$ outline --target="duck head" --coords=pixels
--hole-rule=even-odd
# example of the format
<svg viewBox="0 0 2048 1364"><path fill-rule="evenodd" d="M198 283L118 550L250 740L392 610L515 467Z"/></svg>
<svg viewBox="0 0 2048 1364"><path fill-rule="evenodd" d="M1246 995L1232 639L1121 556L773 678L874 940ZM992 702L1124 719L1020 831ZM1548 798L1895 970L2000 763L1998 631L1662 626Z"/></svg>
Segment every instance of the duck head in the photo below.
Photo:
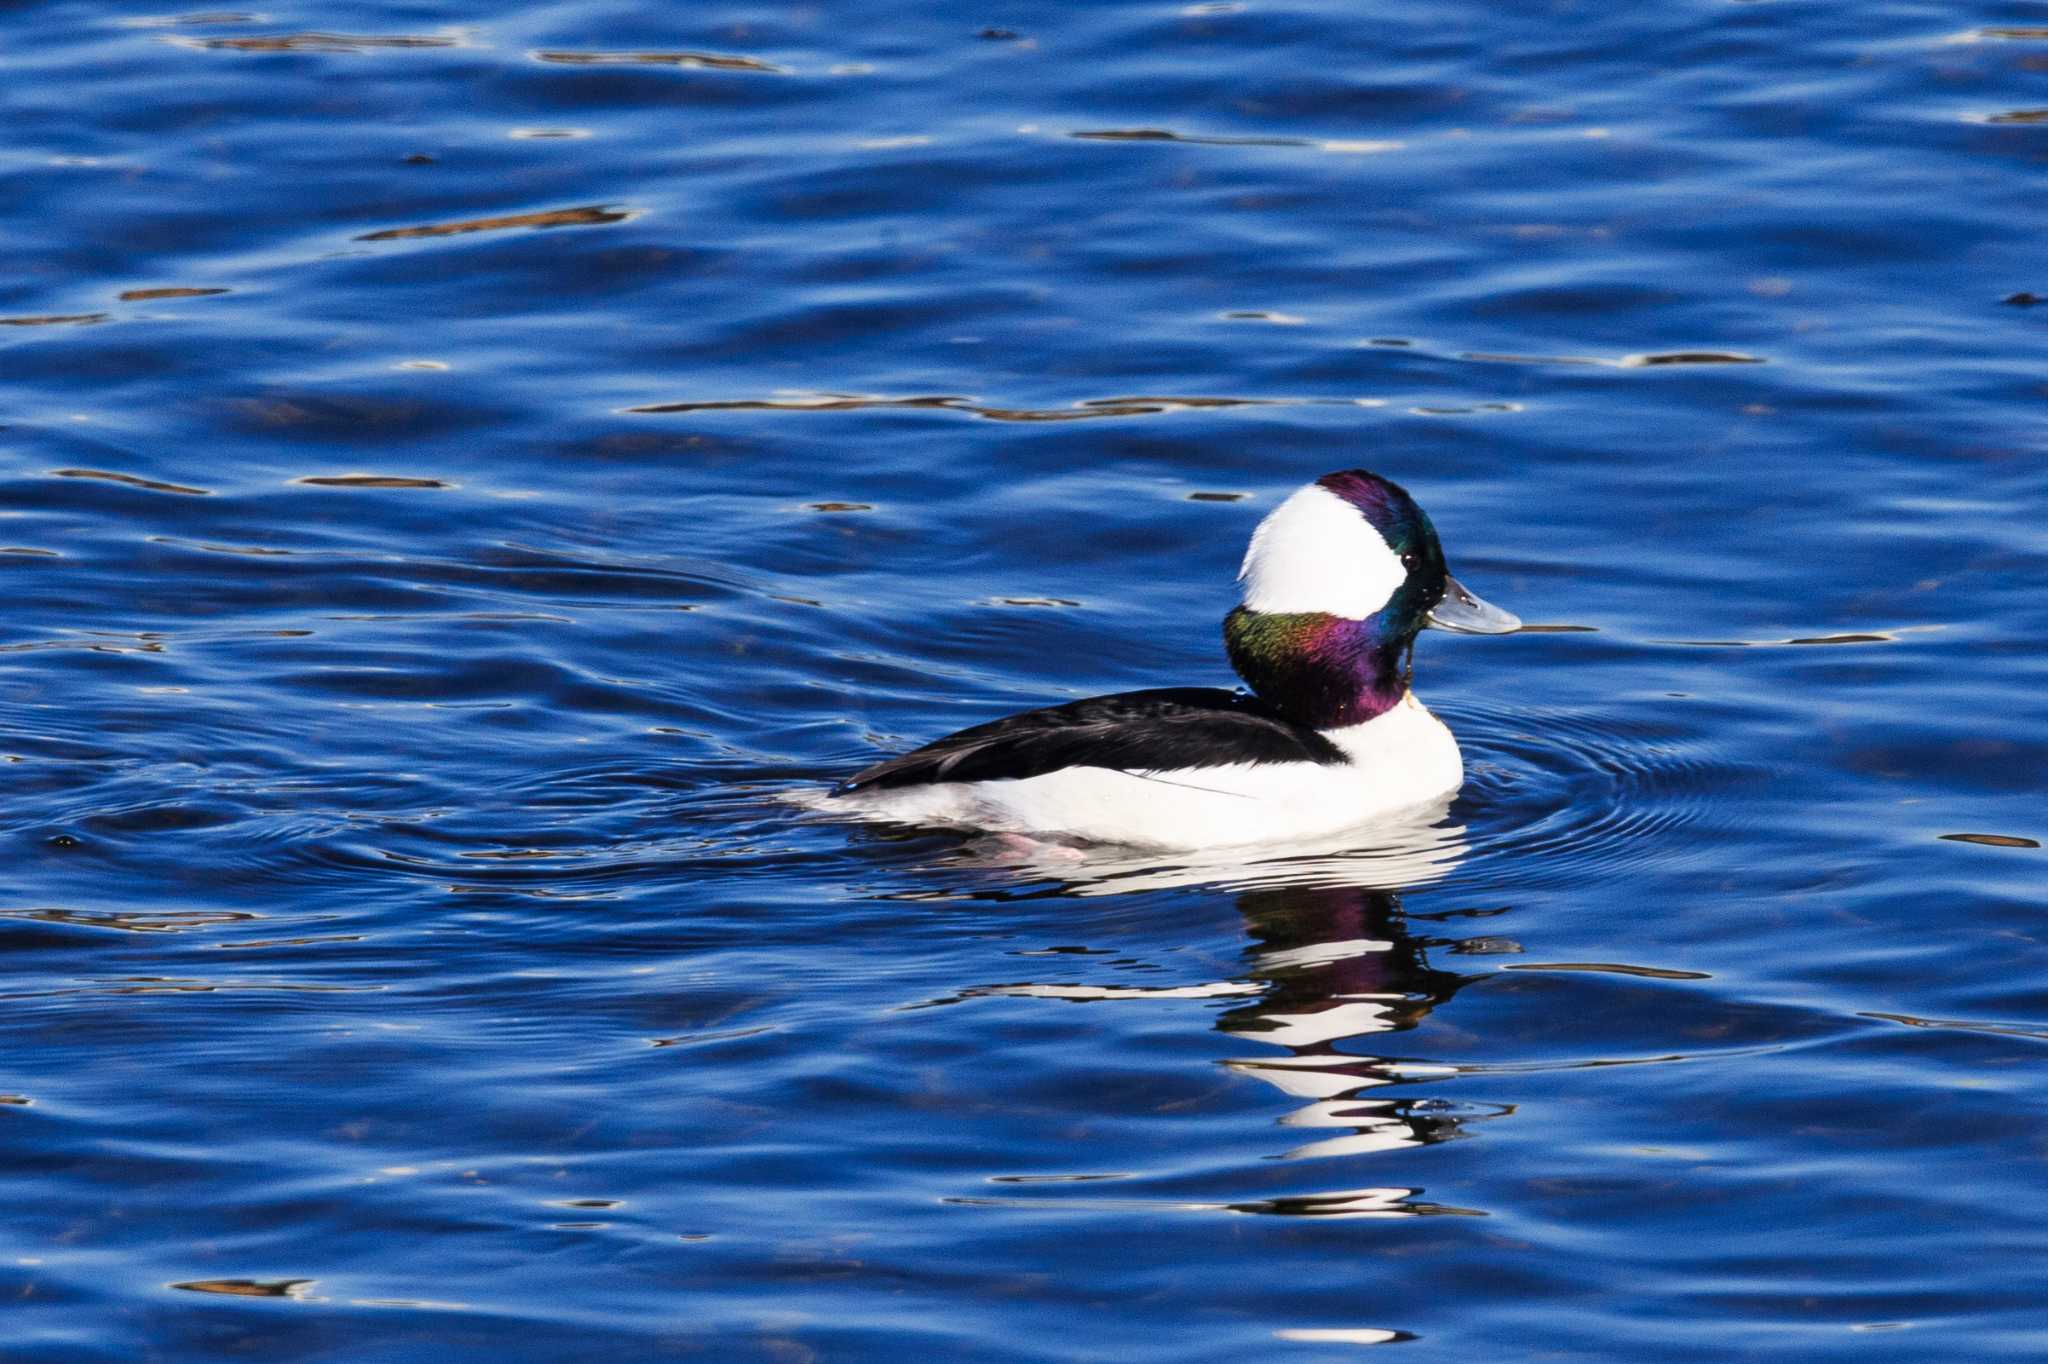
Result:
<svg viewBox="0 0 2048 1364"><path fill-rule="evenodd" d="M1362 469L1329 474L1292 494L1259 524L1239 572L1243 603L1224 619L1225 643L1234 668L1260 699L1287 717L1323 730L1364 722L1400 703L1408 688L1409 661L1415 638L1424 627L1479 634L1510 633L1521 626L1517 617L1485 602L1449 574L1439 539L1426 513L1400 485Z"/></svg>

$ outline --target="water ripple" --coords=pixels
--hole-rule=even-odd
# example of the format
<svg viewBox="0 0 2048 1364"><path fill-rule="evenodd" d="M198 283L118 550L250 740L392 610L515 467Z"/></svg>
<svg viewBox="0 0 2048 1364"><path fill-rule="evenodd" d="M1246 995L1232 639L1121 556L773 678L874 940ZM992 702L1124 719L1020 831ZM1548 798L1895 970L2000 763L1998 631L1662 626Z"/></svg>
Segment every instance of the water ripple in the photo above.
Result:
<svg viewBox="0 0 2048 1364"><path fill-rule="evenodd" d="M2041 905L2044 504L2038 167L2048 35L2028 12L1805 6L1068 5L978 15L937 7L448 6L254 13L45 6L9 58L0 566L11 594L0 636L0 1175L9 1360L404 1359L433 1339L503 1359L1258 1359L1414 1341L1441 1358L2021 1358L2039 1354ZM1503 639L1425 644L1424 692L1461 739L1469 781L1447 807L1322 844L1154 855L831 823L800 799L875 750L1071 695L1230 681L1214 635L1253 525L1293 487L1361 464L1414 490L1462 576L1538 625Z"/></svg>
<svg viewBox="0 0 2048 1364"><path fill-rule="evenodd" d="M1697 833L1726 825L1732 816L1729 793L1766 781L1771 770L1716 755L1711 746L1666 724L1627 721L1617 715L1522 708L1479 712L1462 703L1446 708L1467 752L1468 778L1459 805L1472 811L1474 850L1532 862L1534 876L1567 880L1608 875L1649 862L1681 861L1698 853Z"/></svg>
<svg viewBox="0 0 2048 1364"><path fill-rule="evenodd" d="M647 51L627 52L557 50L536 50L529 55L535 60L546 63L581 66L598 65L661 66L729 72L780 74L785 69L756 58L732 54L691 51Z"/></svg>

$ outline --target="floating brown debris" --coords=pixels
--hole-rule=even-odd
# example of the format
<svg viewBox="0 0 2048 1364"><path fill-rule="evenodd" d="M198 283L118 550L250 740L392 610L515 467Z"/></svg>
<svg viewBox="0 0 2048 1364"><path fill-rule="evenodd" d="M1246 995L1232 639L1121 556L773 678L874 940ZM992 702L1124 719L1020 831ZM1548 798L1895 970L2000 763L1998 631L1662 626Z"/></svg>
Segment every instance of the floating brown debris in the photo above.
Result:
<svg viewBox="0 0 2048 1364"><path fill-rule="evenodd" d="M95 637L34 640L0 645L0 652L8 653L66 649L78 649L107 654L162 654L165 647L160 641L143 636L110 636L95 631ZM58 835L50 840L52 846L67 848L78 846L77 841L68 835ZM134 639L137 643L114 643L113 639Z"/></svg>
<svg viewBox="0 0 2048 1364"><path fill-rule="evenodd" d="M56 551L46 549L20 546L0 546L0 555L11 555L54 558L62 556Z"/></svg>
<svg viewBox="0 0 2048 1364"><path fill-rule="evenodd" d="M1050 597L1004 597L996 599L996 604L1025 607L1047 607L1070 608L1078 607L1082 604L1076 600Z"/></svg>
<svg viewBox="0 0 2048 1364"><path fill-rule="evenodd" d="M2048 109L2028 109L2007 112L1986 116L1982 121L1989 124L2035 124L2048 123Z"/></svg>
<svg viewBox="0 0 2048 1364"><path fill-rule="evenodd" d="M1971 43L1983 41L2048 41L2048 27L2034 26L1993 26L1966 30L1947 39L1949 43Z"/></svg>
<svg viewBox="0 0 2048 1364"><path fill-rule="evenodd" d="M1643 978L1666 980L1703 980L1713 978L1707 973L1668 969L1617 963L1591 962L1558 962L1554 963L1516 963L1504 965L1501 969L1519 971L1582 972L1614 974Z"/></svg>
<svg viewBox="0 0 2048 1364"><path fill-rule="evenodd" d="M1011 408L986 405L964 395L923 395L899 397L822 393L785 395L773 398L711 400L641 405L622 409L630 414L664 414L725 411L797 411L818 412L897 408L953 411L989 420L1020 422L1057 422L1156 414L1168 411L1372 401L1339 399L1261 399L1196 396L1127 396L1084 400L1063 408Z"/></svg>
<svg viewBox="0 0 2048 1364"><path fill-rule="evenodd" d="M1158 405L1164 407L1189 409L1228 408L1248 406L1285 405L1294 400L1191 396L1126 396L1081 401L1077 406L1085 408L1138 405Z"/></svg>
<svg viewBox="0 0 2048 1364"><path fill-rule="evenodd" d="M1638 368L1691 365L1758 364L1765 362L1763 357L1736 352L1702 351L1679 351L1625 355L1617 359L1593 356L1539 355L1513 353L1463 352L1457 357L1465 361L1496 363L1580 365L1622 368Z"/></svg>
<svg viewBox="0 0 2048 1364"><path fill-rule="evenodd" d="M1457 357L1465 361L1489 363L1584 365L1589 366L1612 365L1616 362L1588 356L1550 356L1515 353L1465 352Z"/></svg>
<svg viewBox="0 0 2048 1364"><path fill-rule="evenodd" d="M634 216L633 212L597 206L583 207L381 230L356 237L357 241L376 241L440 237L487 231L530 228L539 229L616 223Z"/></svg>
<svg viewBox="0 0 2048 1364"><path fill-rule="evenodd" d="M887 398L846 395L807 395L772 399L714 400L647 405L625 409L631 413L651 414L708 411L786 410L795 411L835 411L871 408L938 408L957 409L972 401L966 397L940 396Z"/></svg>
<svg viewBox="0 0 2048 1364"><path fill-rule="evenodd" d="M191 49L273 53L284 52L356 53L377 49L427 49L459 46L459 39L447 36L395 35L363 35L310 31L286 34L212 38L167 37L165 41Z"/></svg>
<svg viewBox="0 0 2048 1364"><path fill-rule="evenodd" d="M1831 645L1854 645L1898 642L1900 636L1941 631L1944 627L1936 623L1893 627L1884 630L1793 638L1714 640L1659 640L1650 642L1700 647L1765 647Z"/></svg>
<svg viewBox="0 0 2048 1364"><path fill-rule="evenodd" d="M1 917L141 934L189 932L259 919L261 915L245 911L124 911L84 910L51 907L20 911L6 911Z"/></svg>
<svg viewBox="0 0 2048 1364"><path fill-rule="evenodd" d="M2005 305L2019 307L2032 307L2048 301L2041 295L2026 291L2020 291L2007 296L2000 301Z"/></svg>
<svg viewBox="0 0 2048 1364"><path fill-rule="evenodd" d="M12 1094L0 1094L0 1105L17 1106L27 1107L33 1105L33 1100L24 1095Z"/></svg>
<svg viewBox="0 0 2048 1364"><path fill-rule="evenodd" d="M1199 502L1230 503L1244 500L1251 495L1245 493L1231 492L1196 491L1186 494L1186 500Z"/></svg>
<svg viewBox="0 0 2048 1364"><path fill-rule="evenodd" d="M285 1279L268 1281L248 1279L215 1279L171 1283L168 1287L185 1291L241 1297L288 1298L301 1297L305 1288L316 1281L309 1279Z"/></svg>
<svg viewBox="0 0 2048 1364"><path fill-rule="evenodd" d="M577 65L640 65L775 74L782 74L785 69L753 57L695 51L642 51L636 52L602 51L538 50L530 54L535 60L551 63Z"/></svg>
<svg viewBox="0 0 2048 1364"><path fill-rule="evenodd" d="M62 468L49 471L56 477L102 480L158 492L198 496L211 495L211 490L159 481L128 474L110 471L76 468Z"/></svg>
<svg viewBox="0 0 2048 1364"><path fill-rule="evenodd" d="M2037 849L2042 846L2040 842L2025 837L1980 833L1957 833L1938 836L1943 840L2006 848Z"/></svg>
<svg viewBox="0 0 2048 1364"><path fill-rule="evenodd" d="M166 287L160 288L129 290L118 294L119 301L148 301L152 300L214 296L229 293L229 289L222 287Z"/></svg>
<svg viewBox="0 0 2048 1364"><path fill-rule="evenodd" d="M2036 1038L2048 1038L2048 1029L2020 1025L1978 1022L1967 1020L1928 1018L1900 1013L1865 1011L1856 1016L1897 1023L1917 1028L1966 1031L1997 1035Z"/></svg>
<svg viewBox="0 0 2048 1364"><path fill-rule="evenodd" d="M1764 363L1762 357L1735 352L1697 351L1636 354L1623 357L1618 363L1622 367L1631 368L1680 365L1755 364Z"/></svg>
<svg viewBox="0 0 2048 1364"><path fill-rule="evenodd" d="M332 476L305 476L293 481L299 484L323 487L386 489L441 489L454 486L446 482L434 479L375 475L336 475Z"/></svg>
<svg viewBox="0 0 2048 1364"><path fill-rule="evenodd" d="M875 510L872 504L852 502L830 501L806 504L808 510L831 513L863 512Z"/></svg>
<svg viewBox="0 0 2048 1364"><path fill-rule="evenodd" d="M88 325L104 321L110 315L102 312L97 313L70 315L31 315L0 317L0 325L12 326Z"/></svg>
<svg viewBox="0 0 2048 1364"><path fill-rule="evenodd" d="M988 407L965 407L961 409L988 420L1020 422L1061 422L1125 416L1154 414L1168 410L1164 407L1147 405L1114 405L1105 403L1084 405L1073 409L1012 409Z"/></svg>
<svg viewBox="0 0 2048 1364"><path fill-rule="evenodd" d="M1305 139L1276 137L1180 134L1169 130L1150 128L1078 130L1068 133L1070 137L1080 140L1121 142L1162 142L1209 145L1275 146L1306 146L1314 145Z"/></svg>

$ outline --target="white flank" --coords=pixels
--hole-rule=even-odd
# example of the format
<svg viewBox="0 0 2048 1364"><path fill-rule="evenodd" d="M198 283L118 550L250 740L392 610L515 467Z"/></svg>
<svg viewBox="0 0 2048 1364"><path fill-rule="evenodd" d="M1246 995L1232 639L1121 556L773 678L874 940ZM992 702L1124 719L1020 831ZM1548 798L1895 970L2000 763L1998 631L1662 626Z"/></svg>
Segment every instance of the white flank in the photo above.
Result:
<svg viewBox="0 0 2048 1364"><path fill-rule="evenodd" d="M1439 799L1462 784L1462 761L1451 732L1410 694L1391 711L1359 725L1323 733L1351 759L1346 764L1272 763L1142 772L1078 766L1022 780L936 783L821 798L814 808L859 818L1077 838L1138 847L1183 850L1284 842L1350 830Z"/></svg>
<svg viewBox="0 0 2048 1364"><path fill-rule="evenodd" d="M1244 604L1249 610L1272 613L1320 612L1360 620L1378 612L1407 577L1407 570L1370 522L1350 502L1313 483L1292 494L1262 521L1254 533L1240 571Z"/></svg>

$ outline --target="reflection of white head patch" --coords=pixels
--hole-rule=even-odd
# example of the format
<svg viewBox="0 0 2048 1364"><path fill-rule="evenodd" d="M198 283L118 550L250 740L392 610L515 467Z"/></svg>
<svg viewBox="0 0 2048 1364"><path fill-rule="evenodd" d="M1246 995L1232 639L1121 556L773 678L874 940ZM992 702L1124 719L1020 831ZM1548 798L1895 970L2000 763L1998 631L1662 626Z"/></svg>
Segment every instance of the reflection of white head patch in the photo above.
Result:
<svg viewBox="0 0 2048 1364"><path fill-rule="evenodd" d="M1350 502L1313 483L1292 494L1262 521L1254 533L1238 577L1243 586L1243 604L1248 610L1271 613L1325 613L1359 620L1378 612L1407 578L1407 570L1376 529Z"/></svg>

